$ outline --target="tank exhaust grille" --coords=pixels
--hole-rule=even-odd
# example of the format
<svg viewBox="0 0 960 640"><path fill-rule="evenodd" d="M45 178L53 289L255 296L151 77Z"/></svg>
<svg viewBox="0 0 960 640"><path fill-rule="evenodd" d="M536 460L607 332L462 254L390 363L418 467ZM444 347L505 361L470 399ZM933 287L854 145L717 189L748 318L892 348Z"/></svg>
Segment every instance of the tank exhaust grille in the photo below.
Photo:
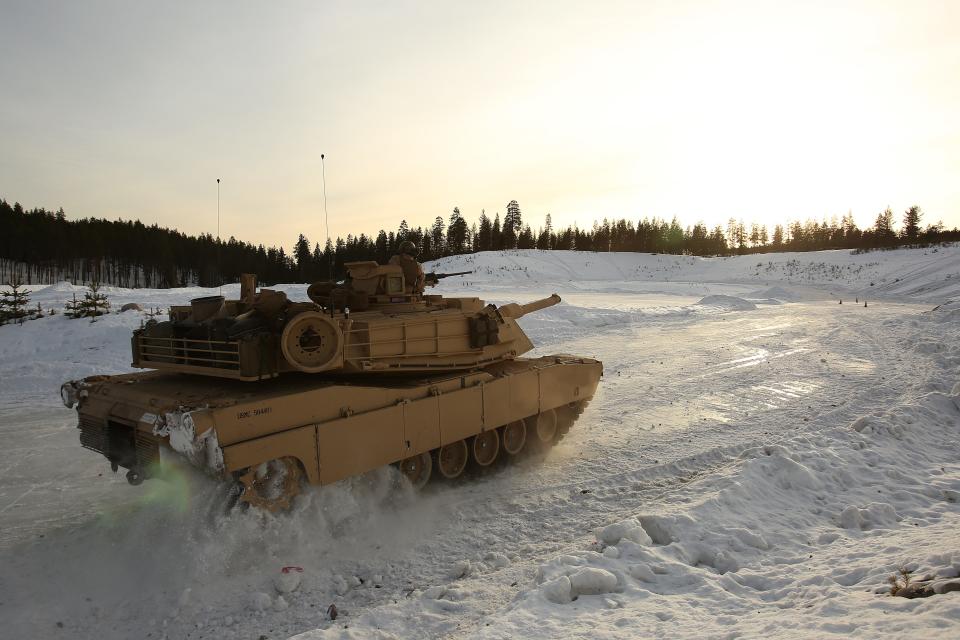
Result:
<svg viewBox="0 0 960 640"><path fill-rule="evenodd" d="M139 468L145 477L149 476L152 468L159 464L159 440L150 434L139 431L135 427L110 420L104 420L81 414L79 415L80 442L83 447L101 454L113 463L128 469Z"/></svg>
<svg viewBox="0 0 960 640"><path fill-rule="evenodd" d="M80 414L78 427L81 431L80 436L80 442L83 447L105 455L108 453L108 435L106 421L82 414Z"/></svg>

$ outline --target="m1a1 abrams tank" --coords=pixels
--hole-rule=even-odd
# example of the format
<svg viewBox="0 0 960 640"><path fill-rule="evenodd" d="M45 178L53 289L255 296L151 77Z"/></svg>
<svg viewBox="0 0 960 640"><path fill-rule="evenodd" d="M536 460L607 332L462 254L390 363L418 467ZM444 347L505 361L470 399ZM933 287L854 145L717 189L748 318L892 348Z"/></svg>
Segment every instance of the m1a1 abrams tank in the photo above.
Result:
<svg viewBox="0 0 960 640"><path fill-rule="evenodd" d="M133 365L154 371L114 376L97 376L65 383L60 391L67 407L77 406L81 445L105 455L114 470L125 468L131 485L160 473L161 451L171 450L215 475L236 483L241 502L272 510L285 509L304 483L326 484L393 463L411 483L420 488L433 476L457 478L471 465L482 468L530 449L544 449L562 437L596 391L603 365L592 359L567 355L522 358L533 346L515 320L561 301L556 295L527 304L486 305L478 298L424 295L406 283L400 266L358 262L348 264L348 277L343 283L316 283L308 289L309 302L294 302L278 291L256 290L252 275L242 278L240 301L201 297L186 307L172 307L169 322L148 323L132 337ZM444 276L429 275L428 284Z"/></svg>

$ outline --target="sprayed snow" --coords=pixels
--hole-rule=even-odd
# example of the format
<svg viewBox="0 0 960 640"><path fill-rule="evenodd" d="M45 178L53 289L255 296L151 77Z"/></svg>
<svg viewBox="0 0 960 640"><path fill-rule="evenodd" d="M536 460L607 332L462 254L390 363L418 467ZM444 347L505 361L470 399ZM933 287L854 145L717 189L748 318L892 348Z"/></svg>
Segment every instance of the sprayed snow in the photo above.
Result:
<svg viewBox="0 0 960 640"><path fill-rule="evenodd" d="M153 434L159 437L166 437L171 449L196 466L203 467L216 474L222 471L224 467L223 451L220 447L215 429L209 429L197 437L195 423L189 411L182 410L167 412L161 419L153 415L147 422L154 425Z"/></svg>
<svg viewBox="0 0 960 640"><path fill-rule="evenodd" d="M651 538L636 519L632 518L620 522L609 525L597 531L596 535L599 540L605 544L610 545L615 545L624 539L632 541L639 544L646 545L652 544Z"/></svg>
<svg viewBox="0 0 960 640"><path fill-rule="evenodd" d="M283 594L287 594L296 590L301 585L302 570L299 571L288 568L284 568L279 575L274 578L274 585L278 593Z"/></svg>

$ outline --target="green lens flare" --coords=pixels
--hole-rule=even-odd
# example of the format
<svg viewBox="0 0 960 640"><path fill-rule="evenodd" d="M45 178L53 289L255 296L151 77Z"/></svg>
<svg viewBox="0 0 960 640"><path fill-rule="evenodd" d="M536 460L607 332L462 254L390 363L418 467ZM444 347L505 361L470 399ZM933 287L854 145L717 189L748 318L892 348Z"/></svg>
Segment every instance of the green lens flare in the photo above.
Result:
<svg viewBox="0 0 960 640"><path fill-rule="evenodd" d="M189 478L182 470L173 465L153 465L147 474L156 480L144 483L142 495L138 502L140 506L168 506L180 513L186 512L190 505L191 490Z"/></svg>

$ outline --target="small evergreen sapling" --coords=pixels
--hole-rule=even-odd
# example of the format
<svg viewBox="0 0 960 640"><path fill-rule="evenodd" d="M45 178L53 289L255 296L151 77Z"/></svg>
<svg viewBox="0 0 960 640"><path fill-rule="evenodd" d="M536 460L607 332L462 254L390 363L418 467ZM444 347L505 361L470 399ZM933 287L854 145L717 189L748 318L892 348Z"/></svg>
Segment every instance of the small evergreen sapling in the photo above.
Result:
<svg viewBox="0 0 960 640"><path fill-rule="evenodd" d="M29 314L28 310L29 296L28 291L21 289L21 283L16 280L7 282L8 290L4 290L0 296L0 323L13 322L18 322L21 324Z"/></svg>
<svg viewBox="0 0 960 640"><path fill-rule="evenodd" d="M77 299L75 293L73 293L72 300L65 302L64 313L69 319L77 319L82 317L81 303Z"/></svg>
<svg viewBox="0 0 960 640"><path fill-rule="evenodd" d="M100 284L97 282L92 282L89 286L89 291L85 293L84 298L80 303L83 317L90 317L92 321L96 321L96 318L109 312L110 306L109 300L105 294L100 293Z"/></svg>

